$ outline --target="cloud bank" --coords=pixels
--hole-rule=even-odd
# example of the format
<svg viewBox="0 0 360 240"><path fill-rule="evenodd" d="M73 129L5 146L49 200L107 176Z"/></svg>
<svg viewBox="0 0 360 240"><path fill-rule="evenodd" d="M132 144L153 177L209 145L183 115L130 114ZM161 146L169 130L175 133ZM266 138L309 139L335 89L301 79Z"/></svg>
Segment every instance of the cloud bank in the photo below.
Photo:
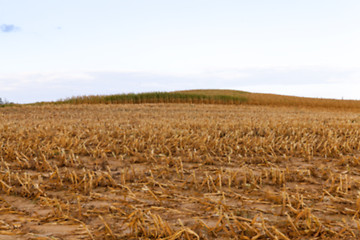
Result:
<svg viewBox="0 0 360 240"><path fill-rule="evenodd" d="M311 68L285 69L237 69L205 72L189 75L170 75L141 72L99 71L95 71L52 73L42 73L20 74L0 75L0 96L13 102L24 103L43 101L51 101L75 96L88 95L103 95L110 94L147 92L154 91L170 91L190 89L231 89L248 91L252 92L269 93L310 97L348 99L359 99L360 85L360 69L344 70Z"/></svg>
<svg viewBox="0 0 360 240"><path fill-rule="evenodd" d="M20 28L12 24L4 24L0 25L0 31L6 33L15 32L19 30Z"/></svg>

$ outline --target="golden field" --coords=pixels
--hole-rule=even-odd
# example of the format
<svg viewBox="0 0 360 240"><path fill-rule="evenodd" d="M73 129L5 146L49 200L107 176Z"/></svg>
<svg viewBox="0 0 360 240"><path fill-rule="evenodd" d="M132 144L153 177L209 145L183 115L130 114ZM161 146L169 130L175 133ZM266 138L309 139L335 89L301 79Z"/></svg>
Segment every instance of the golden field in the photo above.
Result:
<svg viewBox="0 0 360 240"><path fill-rule="evenodd" d="M248 104L252 101L249 96L249 103L240 105L184 104L99 104L20 106L0 108L0 239L251 239L360 239L360 154L360 113L356 110L357 102L349 107L303 106L259 106Z"/></svg>

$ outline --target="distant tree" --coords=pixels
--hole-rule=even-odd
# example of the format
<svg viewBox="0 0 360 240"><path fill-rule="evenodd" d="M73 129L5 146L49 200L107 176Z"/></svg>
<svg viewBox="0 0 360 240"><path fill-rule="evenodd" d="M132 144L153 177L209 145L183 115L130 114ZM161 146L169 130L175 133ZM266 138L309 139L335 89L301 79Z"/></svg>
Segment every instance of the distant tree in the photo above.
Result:
<svg viewBox="0 0 360 240"><path fill-rule="evenodd" d="M12 103L8 101L4 98L0 98L0 105L3 105L1 106L5 105L12 104Z"/></svg>

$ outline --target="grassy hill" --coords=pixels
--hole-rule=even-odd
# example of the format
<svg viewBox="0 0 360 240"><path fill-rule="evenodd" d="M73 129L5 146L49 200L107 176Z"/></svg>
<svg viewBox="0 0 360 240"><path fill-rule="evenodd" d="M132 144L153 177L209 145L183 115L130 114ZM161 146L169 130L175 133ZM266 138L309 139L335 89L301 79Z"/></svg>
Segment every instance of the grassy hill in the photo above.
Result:
<svg viewBox="0 0 360 240"><path fill-rule="evenodd" d="M237 97L242 97L246 98L246 102L243 104L252 105L280 106L306 107L323 108L349 109L355 110L356 109L360 109L360 101L356 100L341 100L333 99L315 98L299 97L282 95L272 94L253 93L241 91L231 90L207 90L201 89L199 90L192 90L178 91L179 93L186 94L201 94L209 96L215 96L219 94L228 96Z"/></svg>
<svg viewBox="0 0 360 240"><path fill-rule="evenodd" d="M136 94L132 93L128 94L104 95L95 95L74 97L53 102L53 104L130 104L153 103L181 103L204 104L233 104L270 106L279 107L304 107L346 110L360 110L360 101L354 100L342 100L330 99L312 98L289 96L272 94L252 93L243 91L231 90L203 89L196 90L188 90L168 92L156 92L140 93ZM45 102L37 104L49 104Z"/></svg>
<svg viewBox="0 0 360 240"><path fill-rule="evenodd" d="M246 102L247 98L243 96L217 93L209 94L204 93L178 92L148 92L150 93L127 94L123 94L99 96L85 96L75 97L59 101L57 103L84 104L92 104L103 103L107 104L128 103L133 103L137 104L142 103L179 103L220 104L240 104Z"/></svg>

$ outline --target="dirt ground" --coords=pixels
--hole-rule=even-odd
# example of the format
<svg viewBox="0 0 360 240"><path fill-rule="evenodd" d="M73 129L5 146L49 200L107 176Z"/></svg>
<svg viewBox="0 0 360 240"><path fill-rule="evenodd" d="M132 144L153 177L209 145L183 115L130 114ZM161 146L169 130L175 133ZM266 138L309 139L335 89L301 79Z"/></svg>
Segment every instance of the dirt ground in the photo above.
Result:
<svg viewBox="0 0 360 240"><path fill-rule="evenodd" d="M80 105L9 107L0 110L0 239L221 239L359 239L360 183L360 133L360 114L355 112L329 111L322 109L211 105L169 104L144 104L140 105Z"/></svg>

